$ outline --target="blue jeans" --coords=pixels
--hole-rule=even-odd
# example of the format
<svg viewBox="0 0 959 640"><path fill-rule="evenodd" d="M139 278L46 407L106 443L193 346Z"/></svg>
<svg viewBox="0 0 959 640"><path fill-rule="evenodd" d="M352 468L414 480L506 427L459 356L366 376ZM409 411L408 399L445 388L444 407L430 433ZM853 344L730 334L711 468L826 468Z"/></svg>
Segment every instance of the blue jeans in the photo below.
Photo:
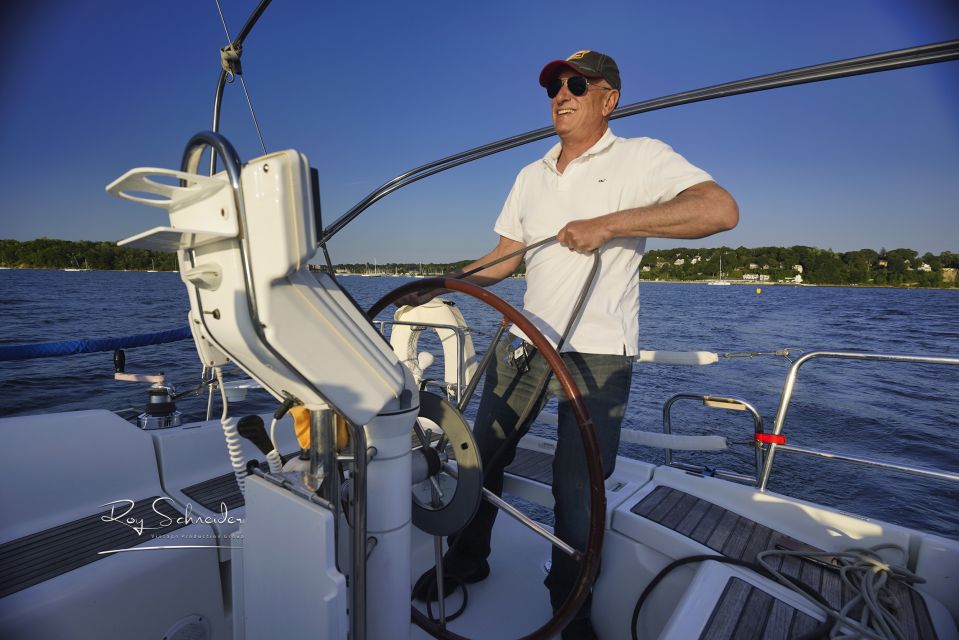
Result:
<svg viewBox="0 0 959 640"><path fill-rule="evenodd" d="M539 391L549 370L544 358L535 350L529 360L529 371L522 372L507 361L508 345L513 336L505 335L496 346L496 363L488 368L474 428L474 434L484 468L485 487L498 495L502 495L504 470L514 459L519 436L524 435L551 394L558 398L559 419L557 445L553 465L553 493L555 500L555 535L581 551L586 547L589 519L589 484L585 458L575 417L557 381L553 377L545 391ZM620 437L620 428L630 390L632 358L622 355L570 353L561 354L580 391L594 425L606 479L613 473ZM464 530L449 539L451 549L444 564L453 572L468 572L489 557L491 533L498 509L483 501L476 516ZM562 605L575 583L579 570L578 563L553 547L551 569L546 581L554 611ZM531 402L533 406L524 424L516 424ZM588 600L578 617L589 616ZM519 430L510 443L510 435Z"/></svg>

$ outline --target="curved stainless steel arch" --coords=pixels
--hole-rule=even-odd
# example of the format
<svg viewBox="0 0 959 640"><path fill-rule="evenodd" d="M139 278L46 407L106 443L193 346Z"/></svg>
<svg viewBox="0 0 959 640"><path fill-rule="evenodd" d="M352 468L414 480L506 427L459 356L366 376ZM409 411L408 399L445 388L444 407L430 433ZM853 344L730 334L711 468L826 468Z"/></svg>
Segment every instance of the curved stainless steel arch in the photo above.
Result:
<svg viewBox="0 0 959 640"><path fill-rule="evenodd" d="M942 62L959 59L959 39L944 42L848 59L785 71L712 86L635 103L618 108L611 114L610 119L616 119L656 110L707 100L801 84ZM345 226L373 204L397 189L427 177L483 157L553 136L553 127L545 127L468 150L412 169L392 179L371 193L323 230L319 244L324 245Z"/></svg>

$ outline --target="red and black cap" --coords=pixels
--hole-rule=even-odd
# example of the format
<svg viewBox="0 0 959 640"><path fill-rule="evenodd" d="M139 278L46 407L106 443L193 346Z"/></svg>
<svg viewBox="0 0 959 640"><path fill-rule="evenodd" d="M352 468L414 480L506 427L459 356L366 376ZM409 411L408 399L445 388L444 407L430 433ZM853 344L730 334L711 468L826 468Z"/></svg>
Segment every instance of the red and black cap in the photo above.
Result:
<svg viewBox="0 0 959 640"><path fill-rule="evenodd" d="M617 90L621 90L621 81L618 66L612 58L596 51L584 50L573 54L565 60L554 60L545 65L540 74L539 79L540 85L544 87L564 70L569 69L588 78L601 78L607 81L611 87Z"/></svg>

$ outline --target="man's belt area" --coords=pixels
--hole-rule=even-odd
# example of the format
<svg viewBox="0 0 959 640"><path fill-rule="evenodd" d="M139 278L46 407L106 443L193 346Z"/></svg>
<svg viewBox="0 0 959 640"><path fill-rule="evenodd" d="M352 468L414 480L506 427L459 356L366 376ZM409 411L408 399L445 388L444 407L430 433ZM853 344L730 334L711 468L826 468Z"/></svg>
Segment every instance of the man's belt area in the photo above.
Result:
<svg viewBox="0 0 959 640"><path fill-rule="evenodd" d="M514 335L507 348L507 363L512 366L516 367L519 372L523 373L529 371L529 360L536 351L536 347L522 338Z"/></svg>

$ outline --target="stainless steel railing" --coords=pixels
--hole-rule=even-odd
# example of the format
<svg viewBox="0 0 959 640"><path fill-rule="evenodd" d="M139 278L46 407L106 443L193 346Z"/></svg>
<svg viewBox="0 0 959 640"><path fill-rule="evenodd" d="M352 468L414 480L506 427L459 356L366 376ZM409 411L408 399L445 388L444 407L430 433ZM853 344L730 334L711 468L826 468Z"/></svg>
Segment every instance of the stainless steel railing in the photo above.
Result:
<svg viewBox="0 0 959 640"><path fill-rule="evenodd" d="M722 478L743 482L758 484L759 477L763 462L764 449L758 437L764 433L763 421L761 416L751 404L741 399L688 393L681 393L673 396L664 403L663 412L663 431L666 435L672 433L671 409L678 400L694 400L701 401L704 406L729 410L746 411L752 416L754 428L755 464L755 475L751 477L732 471L720 469L711 470L711 475ZM688 471L702 473L705 468L680 462L674 462L672 458L672 449L664 448L664 464Z"/></svg>
<svg viewBox="0 0 959 640"><path fill-rule="evenodd" d="M781 436L789 405L792 398L799 369L810 360L826 358L835 359L959 366L959 358L915 356L845 352L818 351L805 354L794 362L791 366L785 382L775 418L771 435ZM959 482L959 473L904 464L894 463L877 459L786 444L769 443L757 485L762 492L766 490L772 470L775 454L780 451L795 453L832 460L840 460L856 464L898 471L905 473L955 482Z"/></svg>

